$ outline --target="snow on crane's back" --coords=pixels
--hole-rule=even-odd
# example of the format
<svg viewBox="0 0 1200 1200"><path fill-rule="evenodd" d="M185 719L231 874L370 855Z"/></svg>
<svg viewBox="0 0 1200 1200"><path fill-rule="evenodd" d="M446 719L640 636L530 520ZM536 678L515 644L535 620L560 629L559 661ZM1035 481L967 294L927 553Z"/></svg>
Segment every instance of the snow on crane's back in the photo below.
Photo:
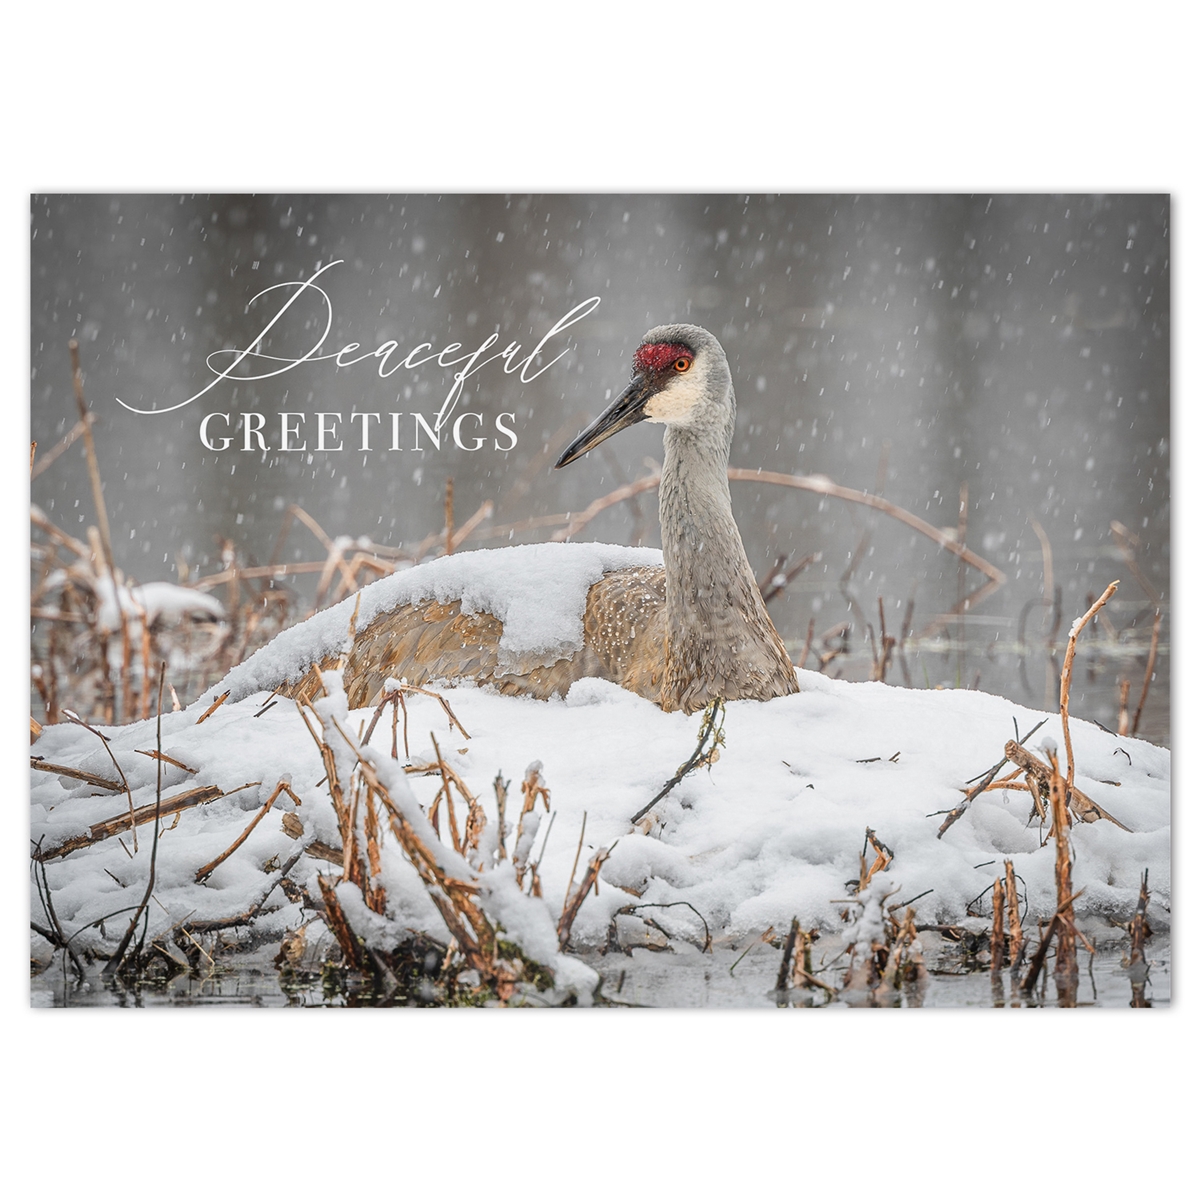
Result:
<svg viewBox="0 0 1200 1200"><path fill-rule="evenodd" d="M662 565L660 550L593 543L573 544L555 543L469 551L443 557L394 574L371 584L334 606L285 631L236 668L195 702L204 707L226 690L232 703L259 691L268 691L298 679L317 661L348 650L350 624L358 604L356 629L361 631L382 613L407 605L435 600L446 605L459 599L463 613L488 613L502 621L501 655L538 655L546 666L577 651L583 644L583 619L588 589L608 571L630 567Z"/></svg>

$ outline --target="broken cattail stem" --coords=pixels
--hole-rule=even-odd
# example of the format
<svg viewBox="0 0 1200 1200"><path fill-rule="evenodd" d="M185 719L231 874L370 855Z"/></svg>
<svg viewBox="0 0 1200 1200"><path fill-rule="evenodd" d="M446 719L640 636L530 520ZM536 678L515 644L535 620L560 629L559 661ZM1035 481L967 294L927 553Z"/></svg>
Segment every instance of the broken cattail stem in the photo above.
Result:
<svg viewBox="0 0 1200 1200"><path fill-rule="evenodd" d="M583 844L586 827L587 814L585 810L582 817L581 827L577 849L564 898L564 909L569 901L572 887L574 883L576 871Z"/></svg>
<svg viewBox="0 0 1200 1200"><path fill-rule="evenodd" d="M1151 682L1153 678L1162 616L1161 609L1155 615L1148 660L1142 688L1137 707L1135 711L1130 729L1130 736L1136 736L1145 702L1147 698Z"/></svg>
<svg viewBox="0 0 1200 1200"><path fill-rule="evenodd" d="M507 858L505 839L506 828L505 821L508 781L504 781L499 770L493 782L498 814L498 858L502 861Z"/></svg>
<svg viewBox="0 0 1200 1200"><path fill-rule="evenodd" d="M991 969L993 973L997 973L1002 969L1005 952L1005 898L1004 885L998 876L994 881L992 892L993 920L990 941Z"/></svg>
<svg viewBox="0 0 1200 1200"><path fill-rule="evenodd" d="M565 950L569 944L571 928L580 908L589 892L598 881L601 868L611 852L612 846L597 851L590 860L581 882L573 893L569 893L557 928L560 950Z"/></svg>
<svg viewBox="0 0 1200 1200"><path fill-rule="evenodd" d="M85 444L87 467L97 515L97 523L106 564L112 572L113 560L110 529L104 502L102 486L91 426L91 419L84 395L78 341L72 338L68 344L71 364L73 389ZM114 577L113 584L115 592L116 582Z"/></svg>
<svg viewBox="0 0 1200 1200"><path fill-rule="evenodd" d="M1060 925L1060 914L1056 912L1043 930L1039 919L1039 927L1040 939L1037 949L1030 961L1029 969L1021 984L1021 990L1027 993L1032 992L1035 986L1051 942ZM1082 893L1082 889L1069 898L1068 903L1073 903Z"/></svg>
<svg viewBox="0 0 1200 1200"><path fill-rule="evenodd" d="M123 790L123 785L79 769L49 762L39 757L31 757L30 765L33 769L80 780L113 792Z"/></svg>
<svg viewBox="0 0 1200 1200"><path fill-rule="evenodd" d="M1060 711L1062 723L1067 764L1066 781L1066 795L1070 793L1074 777L1074 759L1068 719L1068 702L1076 643L1079 634L1117 589L1119 581L1112 581L1098 600L1072 625L1068 639L1061 676L1060 699Z"/></svg>
<svg viewBox="0 0 1200 1200"><path fill-rule="evenodd" d="M1051 769L1044 763L1018 743L1010 740L1005 746L1006 760L1012 762L1036 780L1040 786L1036 788L1031 786L1040 815L1042 810L1040 797L1046 795L1051 782ZM1077 788L1072 785L1069 790L1069 805L1072 811L1084 821L1089 823L1103 818L1128 832L1128 828Z"/></svg>
<svg viewBox="0 0 1200 1200"><path fill-rule="evenodd" d="M217 697L201 716L197 719L196 724L202 723L210 717L228 698L231 692L227 691Z"/></svg>
<svg viewBox="0 0 1200 1200"><path fill-rule="evenodd" d="M448 555L452 553L454 548L454 489L453 478L448 476L446 480L444 508L445 512L445 542L444 553Z"/></svg>
<svg viewBox="0 0 1200 1200"><path fill-rule="evenodd" d="M811 617L809 622L806 639L800 659L797 665L800 669L804 669L811 650L815 628L815 617Z"/></svg>
<svg viewBox="0 0 1200 1200"><path fill-rule="evenodd" d="M1023 935L1019 907L1015 873L1012 861L1005 859L1005 888L1008 913L1008 954L1009 962L1014 971L1019 967L1023 953Z"/></svg>
<svg viewBox="0 0 1200 1200"><path fill-rule="evenodd" d="M458 549L475 531L482 521L490 518L494 511L494 503L490 500L485 500L472 516L454 533L450 552Z"/></svg>
<svg viewBox="0 0 1200 1200"><path fill-rule="evenodd" d="M437 807L441 795L445 795L447 812L452 844L455 851L461 855L465 851L459 833L457 818L454 808L447 765L442 756L435 737L431 732L431 740L434 746L437 765L442 779L442 787L430 811L430 819L433 820L433 812Z"/></svg>
<svg viewBox="0 0 1200 1200"><path fill-rule="evenodd" d="M34 855L39 861L62 857L76 850L125 831L133 825L143 825L155 819L156 804L148 804L133 810L132 814L126 812L92 825L88 833L70 838L57 846ZM183 792L164 800L158 807L160 816L168 816L216 799L225 794L216 785L207 785Z"/></svg>
<svg viewBox="0 0 1200 1200"><path fill-rule="evenodd" d="M1119 684L1119 699L1118 736L1128 736L1130 732L1130 721L1128 709L1128 702L1131 683L1130 679L1120 679Z"/></svg>
<svg viewBox="0 0 1200 1200"><path fill-rule="evenodd" d="M784 943L780 965L776 983L776 991L781 993L787 990L792 977L793 960L800 931L798 917L794 916Z"/></svg>
<svg viewBox="0 0 1200 1200"><path fill-rule="evenodd" d="M1050 793L1055 843L1055 880L1059 906L1056 914L1059 919L1055 969L1055 979L1061 994L1065 993L1073 997L1078 975L1071 879L1069 828L1070 822L1067 800L1067 783L1059 772L1056 756L1050 751L1051 776Z"/></svg>

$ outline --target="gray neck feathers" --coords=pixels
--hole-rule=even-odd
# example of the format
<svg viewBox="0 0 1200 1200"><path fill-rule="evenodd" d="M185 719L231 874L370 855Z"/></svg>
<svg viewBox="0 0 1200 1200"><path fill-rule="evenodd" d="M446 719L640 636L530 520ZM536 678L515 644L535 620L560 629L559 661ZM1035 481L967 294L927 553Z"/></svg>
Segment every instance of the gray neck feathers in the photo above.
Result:
<svg viewBox="0 0 1200 1200"><path fill-rule="evenodd" d="M663 686L663 708L694 711L714 698L767 698L797 690L792 666L768 616L733 517L727 473L734 417L732 387L712 422L684 427L668 426L664 437L665 457L660 490L660 515L666 576L667 668Z"/></svg>

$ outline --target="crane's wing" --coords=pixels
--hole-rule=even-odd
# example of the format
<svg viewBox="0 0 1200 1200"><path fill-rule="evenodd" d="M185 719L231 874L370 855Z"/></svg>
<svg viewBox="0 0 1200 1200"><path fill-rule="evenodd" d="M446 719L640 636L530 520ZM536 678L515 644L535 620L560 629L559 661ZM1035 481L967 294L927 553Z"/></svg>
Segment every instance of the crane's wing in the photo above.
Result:
<svg viewBox="0 0 1200 1200"><path fill-rule="evenodd" d="M344 681L351 709L376 703L389 676L416 684L470 679L506 694L528 695L541 699L564 694L577 679L593 676L608 679L657 702L663 675L665 631L665 573L662 567L635 567L608 572L589 589L584 616L584 647L547 667L538 656L506 656L503 670L500 663L501 620L487 613L465 614L458 600L445 604L433 600L396 608L379 616L356 636L344 668ZM317 664L297 683L280 690L283 695L311 698L322 693L318 672L338 666L338 659L330 658Z"/></svg>

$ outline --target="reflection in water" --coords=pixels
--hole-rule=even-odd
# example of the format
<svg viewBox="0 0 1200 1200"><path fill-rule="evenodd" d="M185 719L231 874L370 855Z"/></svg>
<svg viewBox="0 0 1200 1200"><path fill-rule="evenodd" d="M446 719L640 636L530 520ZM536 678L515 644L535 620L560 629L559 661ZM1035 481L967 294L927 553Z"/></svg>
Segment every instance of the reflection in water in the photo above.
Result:
<svg viewBox="0 0 1200 1200"><path fill-rule="evenodd" d="M445 481L452 476L459 519L495 503L465 547L545 538L539 517L569 513L646 474L661 457L661 431L643 425L563 474L549 470L557 449L625 381L631 351L648 326L681 319L710 327L727 349L740 402L734 467L823 477L879 495L967 544L1007 577L1005 585L950 621L939 621L985 580L967 564L881 511L751 479L732 483L733 502L752 565L767 585L813 554L772 601L771 614L794 657L854 679L877 675L885 633L896 640L886 679L918 686L977 686L1038 707L1054 704L1065 629L1114 578L1122 587L1082 640L1071 711L1116 728L1124 679L1130 715L1141 693L1155 613L1164 615L1138 733L1166 743L1169 731L1169 207L1167 197L758 196L136 197L36 197L32 206L32 437L49 450L75 423L65 342L79 337L119 566L143 582L214 573L227 538L247 564L267 563L289 505L300 504L327 532L409 547L442 528ZM526 355L558 318L594 295L601 303L542 357L570 351L529 383L497 362L466 381L457 415L478 412L436 448L428 430L453 381L437 360L380 379L373 361L308 363L270 379L221 383L193 404L153 417L119 407L170 409L206 386L208 354L247 348L278 291L247 306L264 288L303 279L338 258L321 277L329 305L304 295L258 349L281 358L303 356L331 321L325 352L357 341L356 357L394 341L400 349L520 342ZM75 448L33 481L33 498L65 532L82 538L95 518ZM579 537L657 543L654 497L645 493L605 509ZM200 422L210 412L229 414L230 446L217 452L201 445ZM284 562L321 558L324 552L297 523L281 547ZM281 449L281 412L305 429L304 452Z"/></svg>
<svg viewBox="0 0 1200 1200"><path fill-rule="evenodd" d="M846 1005L846 997L831 1001L817 989L790 989L782 996L776 988L780 952L757 938L748 955L743 947L717 947L708 955L678 942L671 951L632 950L630 954L589 955L586 960L603 976L600 1003L637 1007L818 1007ZM154 1006L251 1006L283 1007L358 1006L385 1003L371 997L330 989L327 978L314 971L307 979L284 979L271 963L271 954L262 951L236 957L217 971L177 977L155 988L128 989L100 984L98 969L83 988L74 987L69 972L60 972L58 962L31 981L31 1002L35 1007ZM1043 975L1033 992L1022 991L1020 976L1006 970L998 976L986 969L963 971L956 947L950 954L930 954L931 974L924 986L906 985L892 999L896 1007L1055 1007L1059 1003L1055 989ZM1165 936L1155 938L1155 953L1139 970L1131 969L1119 943L1096 947L1095 956L1089 956L1075 1003L1081 1007L1145 1007L1169 1005L1171 996L1171 946Z"/></svg>

